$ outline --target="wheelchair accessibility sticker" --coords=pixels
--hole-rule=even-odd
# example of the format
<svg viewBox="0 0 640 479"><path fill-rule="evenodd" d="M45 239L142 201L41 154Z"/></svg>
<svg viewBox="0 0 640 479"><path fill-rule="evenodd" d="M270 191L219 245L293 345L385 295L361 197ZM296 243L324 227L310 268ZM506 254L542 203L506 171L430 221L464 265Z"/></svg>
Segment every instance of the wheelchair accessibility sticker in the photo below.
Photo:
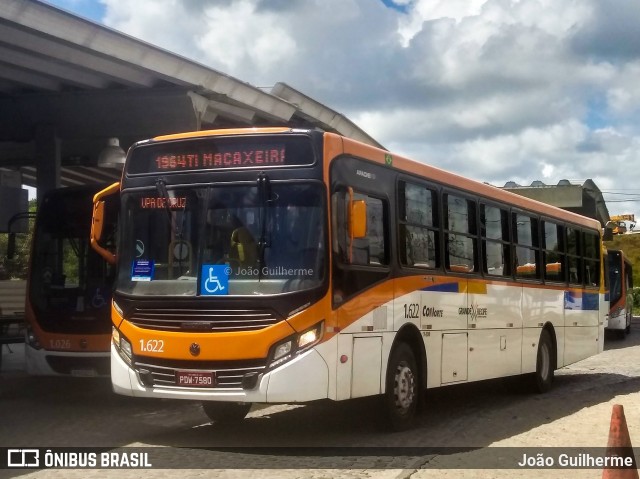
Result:
<svg viewBox="0 0 640 479"><path fill-rule="evenodd" d="M200 290L200 295L228 295L228 280L230 272L229 266L225 264L220 265L203 265L202 268Z"/></svg>

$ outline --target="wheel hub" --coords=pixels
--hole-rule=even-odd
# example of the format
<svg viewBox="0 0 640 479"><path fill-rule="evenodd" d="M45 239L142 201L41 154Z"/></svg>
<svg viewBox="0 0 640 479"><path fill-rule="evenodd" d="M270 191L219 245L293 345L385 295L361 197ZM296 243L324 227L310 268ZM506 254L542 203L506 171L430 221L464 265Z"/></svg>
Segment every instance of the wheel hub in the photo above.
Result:
<svg viewBox="0 0 640 479"><path fill-rule="evenodd" d="M395 380L395 387L394 391L396 400L396 404L399 409L406 410L410 408L414 398L414 393L415 379L412 370L406 365L399 365L396 371Z"/></svg>

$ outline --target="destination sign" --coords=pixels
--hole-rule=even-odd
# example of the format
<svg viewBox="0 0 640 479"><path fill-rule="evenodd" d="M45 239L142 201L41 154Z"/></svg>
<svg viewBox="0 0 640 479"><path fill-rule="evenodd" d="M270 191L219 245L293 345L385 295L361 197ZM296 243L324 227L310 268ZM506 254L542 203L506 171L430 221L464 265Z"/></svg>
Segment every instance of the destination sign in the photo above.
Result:
<svg viewBox="0 0 640 479"><path fill-rule="evenodd" d="M170 209L184 209L186 206L187 198L185 197L168 198L160 197L140 197L140 207L143 209L164 209L168 207Z"/></svg>
<svg viewBox="0 0 640 479"><path fill-rule="evenodd" d="M196 152L184 154L166 154L156 156L155 160L157 170L170 170L189 169L189 170L201 168L207 169L264 166L286 165L286 151L284 145L276 145L278 146L265 148L261 146L255 147L235 148L224 151L212 152Z"/></svg>
<svg viewBox="0 0 640 479"><path fill-rule="evenodd" d="M286 166L309 165L314 163L314 156L309 137L299 137L272 138L201 138L162 143L151 143L134 149L127 163L127 172L135 174L144 173L165 173L189 171L279 167Z"/></svg>

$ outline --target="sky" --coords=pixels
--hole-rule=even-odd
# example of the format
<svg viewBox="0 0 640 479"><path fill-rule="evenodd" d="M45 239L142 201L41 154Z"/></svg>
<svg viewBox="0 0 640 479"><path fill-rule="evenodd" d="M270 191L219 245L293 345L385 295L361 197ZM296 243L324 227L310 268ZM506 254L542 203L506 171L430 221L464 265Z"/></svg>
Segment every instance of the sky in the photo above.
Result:
<svg viewBox="0 0 640 479"><path fill-rule="evenodd" d="M603 192L610 214L640 213L640 4L635 0L390 0L51 0L54 5L196 61L261 88L284 82L348 117L390 151L501 187L509 180L526 186L536 179L555 186L563 178L579 184L591 178Z"/></svg>

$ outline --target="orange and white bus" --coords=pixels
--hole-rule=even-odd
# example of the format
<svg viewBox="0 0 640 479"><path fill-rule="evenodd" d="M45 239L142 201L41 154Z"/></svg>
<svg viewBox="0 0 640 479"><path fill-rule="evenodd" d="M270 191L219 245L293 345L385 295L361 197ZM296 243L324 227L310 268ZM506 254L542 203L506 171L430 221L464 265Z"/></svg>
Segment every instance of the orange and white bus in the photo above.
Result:
<svg viewBox="0 0 640 479"><path fill-rule="evenodd" d="M27 324L25 353L27 373L38 375L109 376L110 360L109 361L111 329L110 309L112 284L115 277L115 265L105 260L91 248L89 242L92 217L93 195L104 188L101 184L57 189L46 194L38 209L35 223L27 285L25 316ZM107 237L112 236L111 244L115 247L115 223L105 226L105 246L110 245ZM117 211L117 205L112 203L110 198L109 208Z"/></svg>
<svg viewBox="0 0 640 479"><path fill-rule="evenodd" d="M211 420L230 420L244 417L252 403L290 403L326 399L337 400L380 395L387 423L397 430L410 426L426 389L511 375L527 375L538 391L550 389L555 369L603 351L604 321L609 308L605 298L600 223L328 132L282 128L198 131L165 136L135 144L128 153L122 180L117 279L113 296L112 381L115 392L132 396L200 400ZM96 195L97 212L105 195Z"/></svg>
<svg viewBox="0 0 640 479"><path fill-rule="evenodd" d="M633 304L632 292L633 286L632 266L630 261L621 250L608 249L609 279L609 289L610 311L608 324L606 328L607 331L615 331L620 338L624 338L630 332Z"/></svg>

